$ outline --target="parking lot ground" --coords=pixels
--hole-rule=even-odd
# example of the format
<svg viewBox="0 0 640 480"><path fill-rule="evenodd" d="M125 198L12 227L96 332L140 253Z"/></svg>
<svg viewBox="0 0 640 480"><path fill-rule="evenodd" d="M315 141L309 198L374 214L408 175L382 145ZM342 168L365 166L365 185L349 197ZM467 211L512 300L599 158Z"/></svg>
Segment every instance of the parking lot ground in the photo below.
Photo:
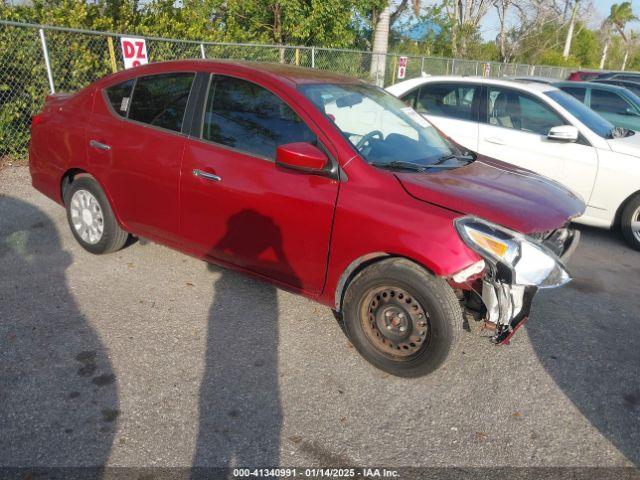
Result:
<svg viewBox="0 0 640 480"><path fill-rule="evenodd" d="M112 255L94 256L81 249L68 229L64 210L31 188L26 167L11 167L0 170L0 465L223 466L340 466L640 466L640 253L627 248L617 234L582 227L582 242L569 264L576 280L565 288L540 292L530 320L508 346L496 347L487 338L466 332L459 353L444 368L423 379L392 378L368 365L350 345L328 309L300 297L143 240Z"/></svg>

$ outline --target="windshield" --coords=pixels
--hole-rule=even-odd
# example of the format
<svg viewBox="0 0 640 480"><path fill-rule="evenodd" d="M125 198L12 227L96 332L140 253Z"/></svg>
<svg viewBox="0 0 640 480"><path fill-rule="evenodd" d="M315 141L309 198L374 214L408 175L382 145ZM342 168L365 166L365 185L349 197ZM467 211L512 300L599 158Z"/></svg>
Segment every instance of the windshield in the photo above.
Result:
<svg viewBox="0 0 640 480"><path fill-rule="evenodd" d="M614 125L573 97L565 92L559 90L549 91L543 93L547 96L559 104L591 130L598 135L604 138L613 138L615 129Z"/></svg>
<svg viewBox="0 0 640 480"><path fill-rule="evenodd" d="M460 166L460 162L469 163L471 157L464 157L460 151L441 136L434 127L416 112L401 101L383 90L373 86L362 84L310 84L299 87L300 91L324 113L367 162L376 166L415 170L452 167Z"/></svg>

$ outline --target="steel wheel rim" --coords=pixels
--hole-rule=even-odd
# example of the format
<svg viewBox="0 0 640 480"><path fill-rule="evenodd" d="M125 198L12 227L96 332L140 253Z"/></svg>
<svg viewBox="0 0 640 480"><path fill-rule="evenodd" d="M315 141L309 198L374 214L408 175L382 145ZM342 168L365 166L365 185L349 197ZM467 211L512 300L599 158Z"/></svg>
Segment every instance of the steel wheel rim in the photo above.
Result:
<svg viewBox="0 0 640 480"><path fill-rule="evenodd" d="M94 195L90 192L83 189L79 189L73 195L70 202L70 212L72 225L75 231L82 240L87 243L92 245L96 244L101 240L104 230L104 216L100 204Z"/></svg>
<svg viewBox="0 0 640 480"><path fill-rule="evenodd" d="M632 214L631 219L631 230L635 238L639 243L640 241L640 207Z"/></svg>
<svg viewBox="0 0 640 480"><path fill-rule="evenodd" d="M417 299L405 289L399 287L387 285L373 288L364 296L360 309L360 317L361 325L368 339L378 351L395 359L408 360L420 352L429 341L429 316Z"/></svg>

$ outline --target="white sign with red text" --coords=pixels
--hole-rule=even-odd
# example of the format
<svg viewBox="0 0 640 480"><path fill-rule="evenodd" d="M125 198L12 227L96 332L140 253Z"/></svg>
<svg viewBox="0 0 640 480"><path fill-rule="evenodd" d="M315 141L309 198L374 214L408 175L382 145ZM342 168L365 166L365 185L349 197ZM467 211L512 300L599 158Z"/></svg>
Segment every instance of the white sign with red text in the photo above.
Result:
<svg viewBox="0 0 640 480"><path fill-rule="evenodd" d="M125 69L127 69L148 63L148 59L145 39L128 37L122 37L120 38L122 50Z"/></svg>
<svg viewBox="0 0 640 480"><path fill-rule="evenodd" d="M399 57L398 66L398 79L404 79L406 74L406 69L408 61L408 57L404 56L400 56L402 57Z"/></svg>

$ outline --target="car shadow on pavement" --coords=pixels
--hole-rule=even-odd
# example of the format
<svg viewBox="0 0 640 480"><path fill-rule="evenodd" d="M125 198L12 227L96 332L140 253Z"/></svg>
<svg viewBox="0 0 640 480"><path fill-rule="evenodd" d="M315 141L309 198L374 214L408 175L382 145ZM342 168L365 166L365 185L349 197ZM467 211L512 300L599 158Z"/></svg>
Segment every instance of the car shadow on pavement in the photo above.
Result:
<svg viewBox="0 0 640 480"><path fill-rule="evenodd" d="M612 232L580 227L582 231L582 243L568 263L574 279L570 284L557 290L541 291L534 305L534 317L526 324L530 340L541 362L554 381L587 419L633 464L640 466L640 317L640 300L638 283L640 278L640 253L631 250Z"/></svg>
<svg viewBox="0 0 640 480"><path fill-rule="evenodd" d="M253 466L267 467L278 465L282 416L278 380L278 303L276 287L250 278L238 281L239 273L210 266L209 270L221 273L214 285L215 297L209 310L205 365L200 391L198 435L193 463L193 478L207 478L211 472L206 468L214 467L228 469ZM237 257L252 260L266 257L276 259L262 264L262 268L285 268L285 275L293 280L294 288L300 285L288 262L284 251L280 228L269 218L251 210L244 210L230 218L225 235L211 250L211 256ZM250 239L246 235L247 224L256 228Z"/></svg>
<svg viewBox="0 0 640 480"><path fill-rule="evenodd" d="M96 467L92 474L85 472L88 477L99 476L110 454L118 417L118 394L114 375L106 350L97 333L77 307L66 280L66 270L72 262L72 256L62 248L54 224L46 214L30 204L7 196L0 197L0 467Z"/></svg>

